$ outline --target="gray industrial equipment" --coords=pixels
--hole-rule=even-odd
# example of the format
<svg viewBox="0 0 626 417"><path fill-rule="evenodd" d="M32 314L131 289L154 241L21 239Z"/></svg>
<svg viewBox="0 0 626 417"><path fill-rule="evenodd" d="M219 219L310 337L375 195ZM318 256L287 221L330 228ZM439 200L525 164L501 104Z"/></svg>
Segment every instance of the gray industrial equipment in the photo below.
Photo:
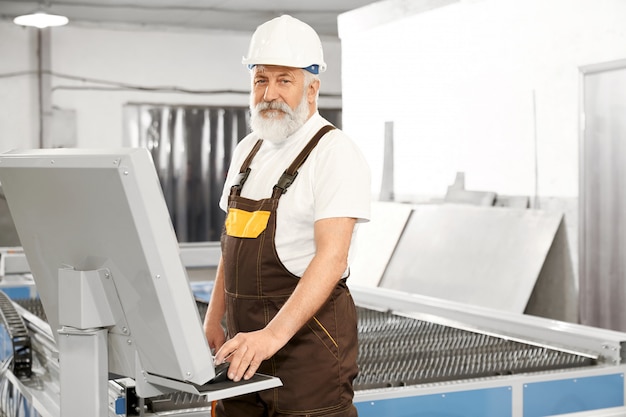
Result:
<svg viewBox="0 0 626 417"><path fill-rule="evenodd" d="M361 372L356 382L355 401L361 417L393 416L508 417L545 417L594 410L594 416L602 416L604 411L626 413L624 379L626 334L543 318L496 310L387 289L352 286L351 291L361 310L359 328L360 339L359 364Z"/></svg>
<svg viewBox="0 0 626 417"><path fill-rule="evenodd" d="M98 150L56 150L11 152L0 155L0 178L31 270L59 351L60 369L60 412L65 417L90 415L102 417L107 415L108 373L134 378L139 396L148 397L174 391L187 391L214 399L238 395L280 385L280 379L259 375L242 384L231 383L208 384L215 374L211 352L205 338L168 213L150 155L146 149Z"/></svg>
<svg viewBox="0 0 626 417"><path fill-rule="evenodd" d="M355 382L355 404L361 417L385 417L446 415L452 417L539 417L554 416L615 417L626 414L624 375L626 371L626 334L523 313L536 303L565 296L556 290L570 282L563 254L562 215L543 211L447 204L417 206L381 202L373 206L372 223L360 225L356 259L352 265L349 283L359 316L359 374ZM14 402L25 400L34 411L49 417L59 416L59 371L57 357L62 355L37 299L27 299L15 306L25 323L31 339L33 364L31 379L21 379L6 366L0 384L0 396L11 396ZM137 378L113 378L108 381L108 416L163 416L206 417L211 409L209 398L179 389L144 399ZM182 261L187 270L214 270L219 258L219 246L215 243L178 246ZM210 284L194 283L198 318L203 316ZM488 303L501 303L510 300L502 309ZM468 282L475 286L459 291ZM0 408L9 401L0 397ZM139 294L150 294L150 286ZM514 293L508 283L516 283ZM567 312L560 306L555 313ZM440 293L425 295L439 288ZM194 328L196 319L188 318ZM10 281L4 276L0 284Z"/></svg>
<svg viewBox="0 0 626 417"><path fill-rule="evenodd" d="M355 382L355 403L362 417L387 417L444 415L454 417L533 417L588 411L595 417L623 415L626 410L624 406L624 334L541 318L503 312L384 289L353 286L352 293L358 305L359 353L358 359L360 372ZM53 359L57 354L49 326L43 320L43 310L36 300L18 300L15 307L27 324L32 341L34 354L33 379L24 381L8 370L4 378L31 400L35 398L39 407L47 407L41 415L58 416L51 398L58 393L58 366ZM109 380L109 416L126 415L199 417L208 415L211 405L205 397L180 391L144 399L137 396L134 380L127 378ZM198 302L199 315L203 315L206 303ZM31 394L40 390L39 397ZM3 393L16 391L1 389Z"/></svg>

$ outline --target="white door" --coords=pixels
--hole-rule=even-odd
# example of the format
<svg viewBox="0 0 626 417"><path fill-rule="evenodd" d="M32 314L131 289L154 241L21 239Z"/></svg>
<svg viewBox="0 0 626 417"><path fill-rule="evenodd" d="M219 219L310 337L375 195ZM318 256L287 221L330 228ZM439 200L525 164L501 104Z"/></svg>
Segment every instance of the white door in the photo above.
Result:
<svg viewBox="0 0 626 417"><path fill-rule="evenodd" d="M581 323L589 325L622 331L626 331L626 59L618 62L589 66L581 69L582 79L582 97L580 165L580 219L579 246L580 307Z"/></svg>

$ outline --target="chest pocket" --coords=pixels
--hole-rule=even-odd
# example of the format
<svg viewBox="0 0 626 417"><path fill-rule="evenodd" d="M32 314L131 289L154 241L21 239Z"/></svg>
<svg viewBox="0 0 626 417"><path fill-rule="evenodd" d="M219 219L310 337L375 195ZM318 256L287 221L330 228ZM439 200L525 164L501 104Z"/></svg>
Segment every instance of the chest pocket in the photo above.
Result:
<svg viewBox="0 0 626 417"><path fill-rule="evenodd" d="M266 228L270 215L270 211L255 211L251 212L235 208L230 208L228 214L225 225L227 235L240 238L257 238Z"/></svg>

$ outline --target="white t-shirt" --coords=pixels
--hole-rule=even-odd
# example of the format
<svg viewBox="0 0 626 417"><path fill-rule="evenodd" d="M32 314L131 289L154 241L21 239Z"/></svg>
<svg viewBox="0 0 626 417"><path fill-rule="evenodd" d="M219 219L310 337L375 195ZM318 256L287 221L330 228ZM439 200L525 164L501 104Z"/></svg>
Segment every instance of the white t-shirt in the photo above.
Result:
<svg viewBox="0 0 626 417"><path fill-rule="evenodd" d="M300 168L294 182L280 198L277 213L276 245L279 258L290 272L301 277L315 253L314 232L314 222L320 219L338 217L354 217L359 223L370 219L371 183L369 167L361 152L354 142L340 130L336 129L327 133L313 150L306 161ZM316 113L294 134L278 145L265 140L250 165L251 172L242 189L241 197L257 200L271 197L273 188L282 174L320 128L330 123ZM228 196L243 162L259 138L253 133L243 139L235 149L220 202L221 209L227 212ZM357 226L351 239L353 244Z"/></svg>

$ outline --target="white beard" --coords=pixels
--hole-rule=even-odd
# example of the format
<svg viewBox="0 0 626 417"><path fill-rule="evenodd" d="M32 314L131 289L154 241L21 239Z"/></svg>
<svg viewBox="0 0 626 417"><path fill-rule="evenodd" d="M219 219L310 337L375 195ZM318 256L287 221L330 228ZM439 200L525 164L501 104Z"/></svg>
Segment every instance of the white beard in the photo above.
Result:
<svg viewBox="0 0 626 417"><path fill-rule="evenodd" d="M269 102L262 101L255 106L252 103L252 96L251 99L250 108L251 112L250 125L251 129L261 138L269 141L275 144L281 143L295 132L307 121L309 113L309 109L305 91L300 102L294 111L286 103L273 101ZM263 114L261 111L271 109L276 111Z"/></svg>

